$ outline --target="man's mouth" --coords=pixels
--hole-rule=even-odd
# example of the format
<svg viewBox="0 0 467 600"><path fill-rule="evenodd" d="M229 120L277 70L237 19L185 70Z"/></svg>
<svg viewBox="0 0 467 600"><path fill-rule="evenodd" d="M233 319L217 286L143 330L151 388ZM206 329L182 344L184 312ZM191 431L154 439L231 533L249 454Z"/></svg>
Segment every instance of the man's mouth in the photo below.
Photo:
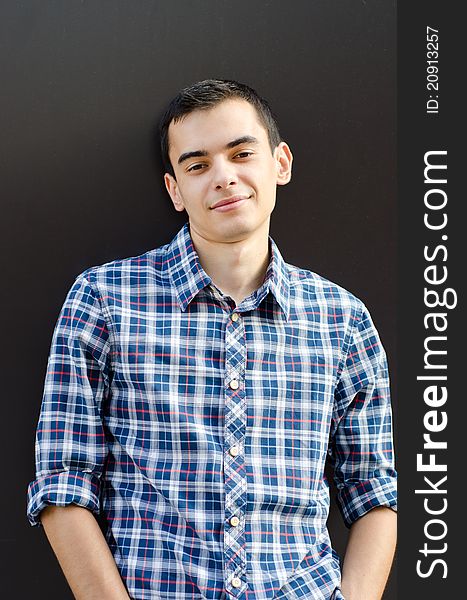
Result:
<svg viewBox="0 0 467 600"><path fill-rule="evenodd" d="M252 196L240 195L236 195L238 196L234 196L227 198L223 199L219 201L212 206L211 205L211 209L215 209L235 203L237 203L248 199Z"/></svg>

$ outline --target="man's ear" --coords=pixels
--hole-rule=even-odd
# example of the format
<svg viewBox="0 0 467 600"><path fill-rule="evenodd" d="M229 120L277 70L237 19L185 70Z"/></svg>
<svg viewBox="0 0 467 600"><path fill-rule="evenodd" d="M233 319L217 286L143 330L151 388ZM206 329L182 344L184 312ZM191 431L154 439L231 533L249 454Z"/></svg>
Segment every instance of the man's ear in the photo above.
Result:
<svg viewBox="0 0 467 600"><path fill-rule="evenodd" d="M164 173L164 182L171 199L176 210L180 212L185 209L182 198L180 194L177 182L173 176L168 173Z"/></svg>
<svg viewBox="0 0 467 600"><path fill-rule="evenodd" d="M284 142L280 142L280 144L275 148L274 152L276 161L277 169L277 181L276 179L278 185L285 185L291 180L293 156L291 151L288 145Z"/></svg>

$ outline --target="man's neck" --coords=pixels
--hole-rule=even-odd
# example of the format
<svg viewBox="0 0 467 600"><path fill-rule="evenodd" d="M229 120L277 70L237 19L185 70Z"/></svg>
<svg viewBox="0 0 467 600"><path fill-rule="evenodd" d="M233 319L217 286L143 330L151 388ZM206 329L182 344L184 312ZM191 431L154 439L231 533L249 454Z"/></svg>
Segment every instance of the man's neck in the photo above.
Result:
<svg viewBox="0 0 467 600"><path fill-rule="evenodd" d="M232 242L218 242L207 239L198 233L194 228L190 226L190 232L193 243L203 269L211 278L214 284L223 294L231 297L238 306L244 298L260 287L264 280L270 258L268 237L269 229L269 218L261 228L244 240Z"/></svg>

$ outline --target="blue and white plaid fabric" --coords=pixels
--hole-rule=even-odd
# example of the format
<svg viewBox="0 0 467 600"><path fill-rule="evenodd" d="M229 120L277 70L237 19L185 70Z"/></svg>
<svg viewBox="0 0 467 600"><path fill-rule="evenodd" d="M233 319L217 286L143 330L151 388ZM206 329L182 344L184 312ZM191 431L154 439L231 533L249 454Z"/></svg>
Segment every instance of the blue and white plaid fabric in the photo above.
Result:
<svg viewBox="0 0 467 600"><path fill-rule="evenodd" d="M326 527L330 497L324 469L327 456L333 462L340 509L348 526L375 506L396 507L396 492L388 377L385 353L366 307L349 292L311 272L285 263L274 241L269 237L271 259L263 285L238 305L216 288L201 266L186 223L170 243L142 255L90 268L79 275L68 293L54 331L36 440L36 478L28 487L28 518L32 525L40 524L40 511L48 504L63 506L74 503L101 515L107 525L106 538L131 599L200 600L204 599L279 600L341 598L339 558L333 550Z"/></svg>

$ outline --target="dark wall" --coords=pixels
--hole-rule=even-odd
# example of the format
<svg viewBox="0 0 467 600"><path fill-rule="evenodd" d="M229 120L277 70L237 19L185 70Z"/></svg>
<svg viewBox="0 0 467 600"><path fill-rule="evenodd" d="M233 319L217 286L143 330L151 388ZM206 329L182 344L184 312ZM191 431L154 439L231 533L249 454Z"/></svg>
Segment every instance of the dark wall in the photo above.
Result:
<svg viewBox="0 0 467 600"><path fill-rule="evenodd" d="M247 1L118 0L110 1L5 0L0 4L1 126L0 146L2 274L2 334L3 402L2 437L4 464L1 543L2 597L60 599L73 598L42 530L30 528L25 515L27 485L34 477L34 439L52 330L66 294L76 275L89 266L135 255L168 242L187 218L175 212L162 184L162 173L153 133L161 109L182 86L207 77L234 78L251 85L269 100L295 157L292 183L280 188L271 231L286 261L315 271L351 290L368 305L388 353L390 366L395 367L396 280L395 81L395 3L390 0L352 2L335 0ZM347 533L334 507L329 523L339 552L343 553ZM384 600L396 599L394 574ZM396 372L392 368L393 398L396 410Z"/></svg>

